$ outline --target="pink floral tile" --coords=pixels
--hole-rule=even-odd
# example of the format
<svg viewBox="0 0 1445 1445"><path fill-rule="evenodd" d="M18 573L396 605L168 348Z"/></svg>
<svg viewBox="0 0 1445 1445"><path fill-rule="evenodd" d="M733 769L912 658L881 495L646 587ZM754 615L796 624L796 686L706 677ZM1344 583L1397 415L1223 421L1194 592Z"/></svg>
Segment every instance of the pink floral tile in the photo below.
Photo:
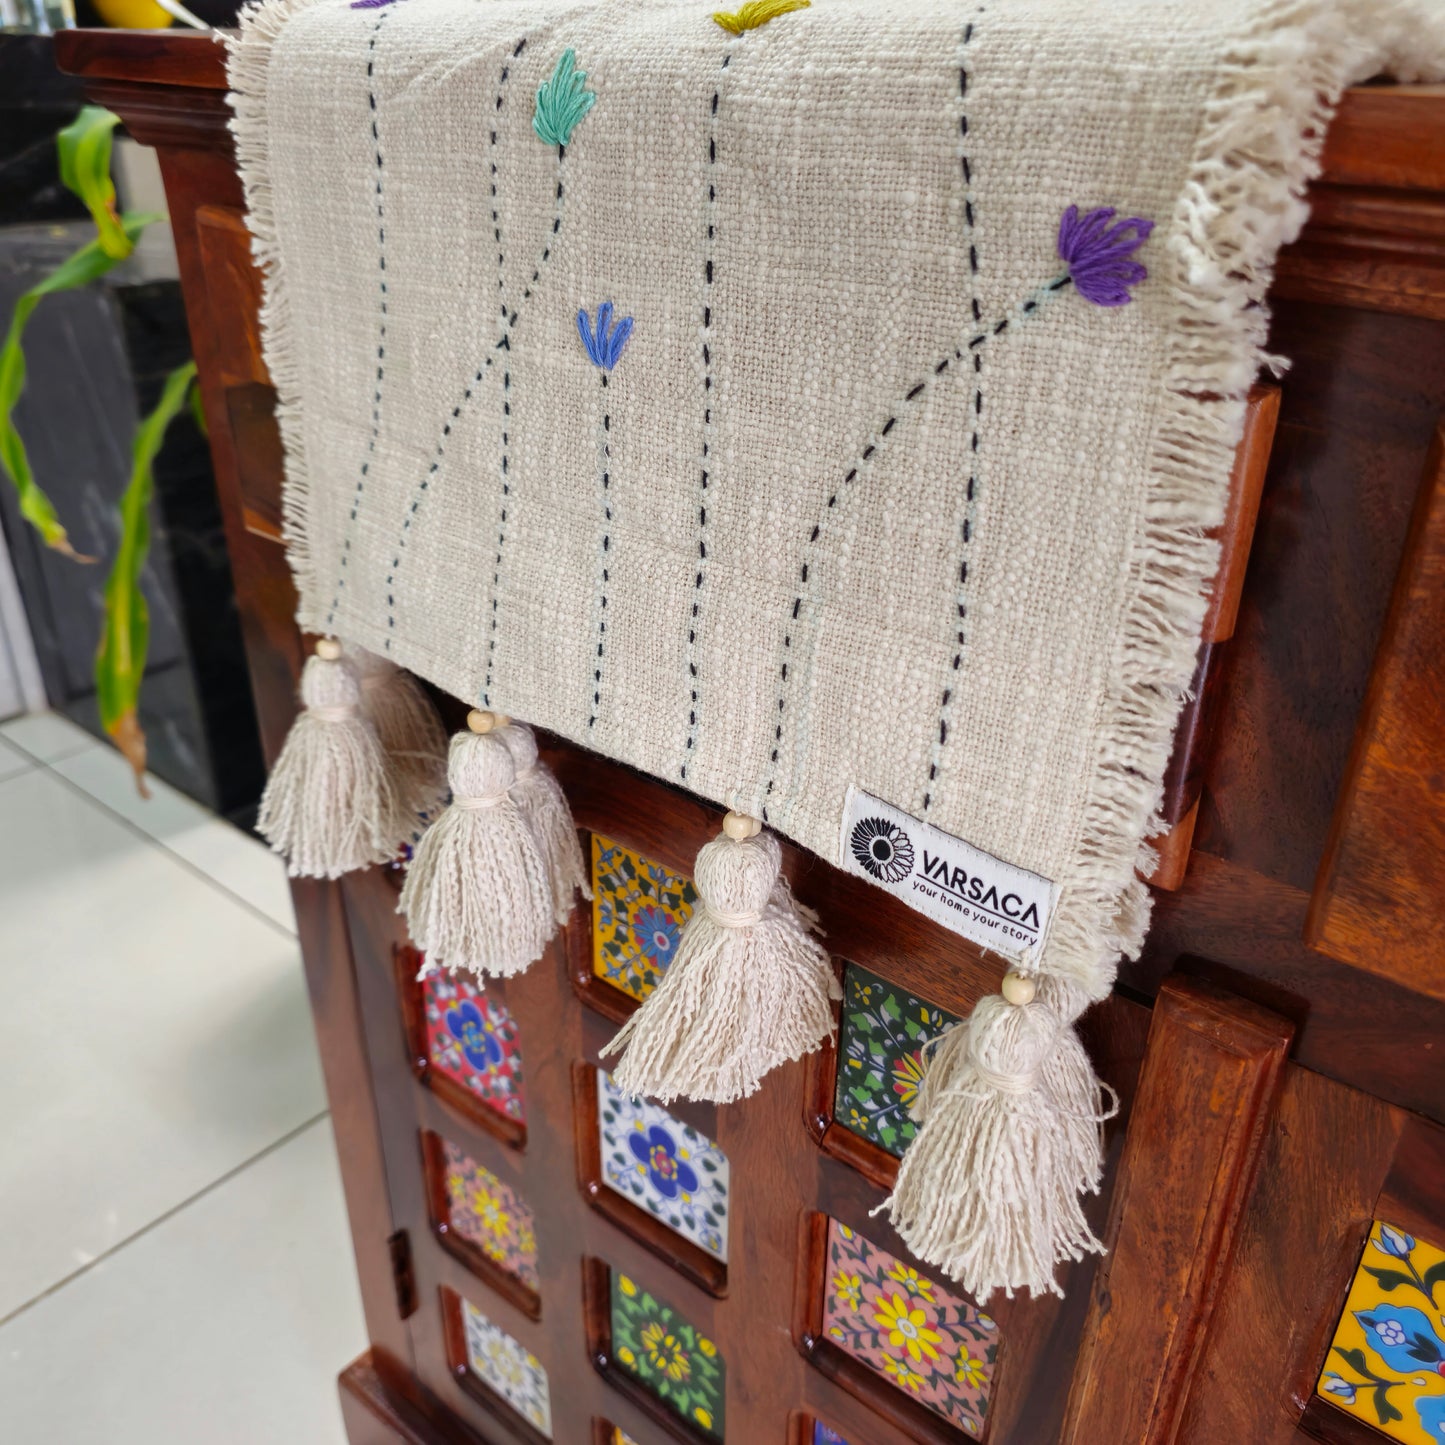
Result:
<svg viewBox="0 0 1445 1445"><path fill-rule="evenodd" d="M462 1152L449 1141L444 1141L448 1222L455 1234L480 1250L488 1258L535 1292L539 1287L534 1213L524 1200L502 1180Z"/></svg>
<svg viewBox="0 0 1445 1445"><path fill-rule="evenodd" d="M438 970L427 973L422 981L427 1056L433 1069L455 1081L496 1112L517 1123L525 1122L521 1059L516 1022L502 1004L481 992L468 977Z"/></svg>
<svg viewBox="0 0 1445 1445"><path fill-rule="evenodd" d="M998 1338L996 1322L967 1300L946 1289L849 1228L829 1220L823 1330L826 1338L910 1397L975 1437L983 1433Z"/></svg>

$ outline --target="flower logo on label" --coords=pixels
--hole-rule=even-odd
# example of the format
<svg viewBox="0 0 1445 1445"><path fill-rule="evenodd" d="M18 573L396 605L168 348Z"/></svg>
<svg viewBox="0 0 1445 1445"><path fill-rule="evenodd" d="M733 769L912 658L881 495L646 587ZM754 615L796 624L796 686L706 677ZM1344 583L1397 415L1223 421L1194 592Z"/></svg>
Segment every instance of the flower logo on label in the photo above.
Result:
<svg viewBox="0 0 1445 1445"><path fill-rule="evenodd" d="M493 1035L490 1026L474 1003L469 1000L445 1014L446 1027L460 1045L468 1061L477 1069L496 1068L503 1060L503 1051Z"/></svg>
<svg viewBox="0 0 1445 1445"><path fill-rule="evenodd" d="M875 878L888 882L898 882L910 875L914 862L914 851L910 840L903 830L895 824L878 817L860 819L853 829L850 838L850 848L859 865Z"/></svg>

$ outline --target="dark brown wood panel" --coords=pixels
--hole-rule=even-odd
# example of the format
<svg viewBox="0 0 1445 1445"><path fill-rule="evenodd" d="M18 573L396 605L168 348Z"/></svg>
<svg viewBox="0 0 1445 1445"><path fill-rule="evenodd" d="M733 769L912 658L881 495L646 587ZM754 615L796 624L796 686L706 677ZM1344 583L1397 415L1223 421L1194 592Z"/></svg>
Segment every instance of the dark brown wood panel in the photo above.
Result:
<svg viewBox="0 0 1445 1445"><path fill-rule="evenodd" d="M1194 980L1171 980L1159 991L1144 1066L1111 1210L1107 1257L1095 1276L1089 1317L1074 1374L1063 1439L1073 1445L1105 1440L1157 1445L1172 1442L1230 1259L1279 1086L1293 1029L1285 1019Z"/></svg>
<svg viewBox="0 0 1445 1445"><path fill-rule="evenodd" d="M1445 1000L1445 650L1445 428L1437 431L1427 460L1418 503L1377 656L1335 822L1316 885L1306 931L1312 945L1333 957Z"/></svg>

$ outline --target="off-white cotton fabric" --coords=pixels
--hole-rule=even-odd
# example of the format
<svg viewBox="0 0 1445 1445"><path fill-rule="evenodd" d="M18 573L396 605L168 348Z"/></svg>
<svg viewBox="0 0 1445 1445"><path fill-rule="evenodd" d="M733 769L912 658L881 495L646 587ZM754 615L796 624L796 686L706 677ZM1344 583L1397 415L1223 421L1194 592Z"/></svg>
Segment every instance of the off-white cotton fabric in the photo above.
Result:
<svg viewBox="0 0 1445 1445"><path fill-rule="evenodd" d="M709 5L662 0L398 0L383 8L274 0L247 13L231 59L239 154L267 289L264 329L288 450L287 529L304 627L364 645L444 687L751 815L834 862L850 783L1063 888L1039 966L1103 994L1119 951L1141 940L1148 895L1135 880L1196 645L1231 458L1264 336L1263 294L1277 247L1297 230L1323 124L1342 86L1394 62L1405 75L1439 70L1442 17L1429 3L1123 0L823 0L736 37L713 21ZM1154 220L1133 302L1110 310L1059 288L1058 222L1070 204ZM596 99L560 156L532 130L536 90L570 48ZM635 327L605 387L575 325L608 301Z"/></svg>

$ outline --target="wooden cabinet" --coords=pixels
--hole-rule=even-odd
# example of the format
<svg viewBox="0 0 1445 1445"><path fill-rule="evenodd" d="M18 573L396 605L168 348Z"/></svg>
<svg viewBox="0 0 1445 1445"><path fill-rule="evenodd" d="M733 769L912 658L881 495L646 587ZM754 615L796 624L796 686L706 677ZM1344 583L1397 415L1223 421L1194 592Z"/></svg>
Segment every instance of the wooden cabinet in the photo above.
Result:
<svg viewBox="0 0 1445 1445"><path fill-rule="evenodd" d="M419 972L395 910L398 879L390 869L295 887L305 963L338 1139L371 1349L341 1373L342 1404L353 1442L609 1442L809 1445L833 1432L853 1445L1198 1442L1445 1440L1445 798L1445 499L1438 428L1445 409L1445 171L1431 139L1445 133L1445 94L1378 88L1350 94L1331 136L1313 222L1279 266L1274 348L1295 359L1278 392L1259 392L1226 535L1230 557L1201 657L1198 696L1175 755L1154 925L1144 954L1084 1025L1092 1057L1122 1097L1108 1136L1109 1179L1090 1210L1112 1249L1067 1271L1065 1299L969 1301L927 1275L872 1209L883 1199L911 1127L906 1111L925 1042L999 983L1001 968L888 897L793 849L785 862L798 896L822 915L845 992L838 1044L773 1076L739 1106L656 1108L620 1098L599 1066L601 1050L664 964L690 900L690 860L719 825L713 807L563 743L546 747L586 837L597 889L541 964L485 992ZM221 50L202 37L76 33L60 38L61 62L161 152L265 745L273 757L290 722L301 646L279 534L280 452L227 130Z"/></svg>

